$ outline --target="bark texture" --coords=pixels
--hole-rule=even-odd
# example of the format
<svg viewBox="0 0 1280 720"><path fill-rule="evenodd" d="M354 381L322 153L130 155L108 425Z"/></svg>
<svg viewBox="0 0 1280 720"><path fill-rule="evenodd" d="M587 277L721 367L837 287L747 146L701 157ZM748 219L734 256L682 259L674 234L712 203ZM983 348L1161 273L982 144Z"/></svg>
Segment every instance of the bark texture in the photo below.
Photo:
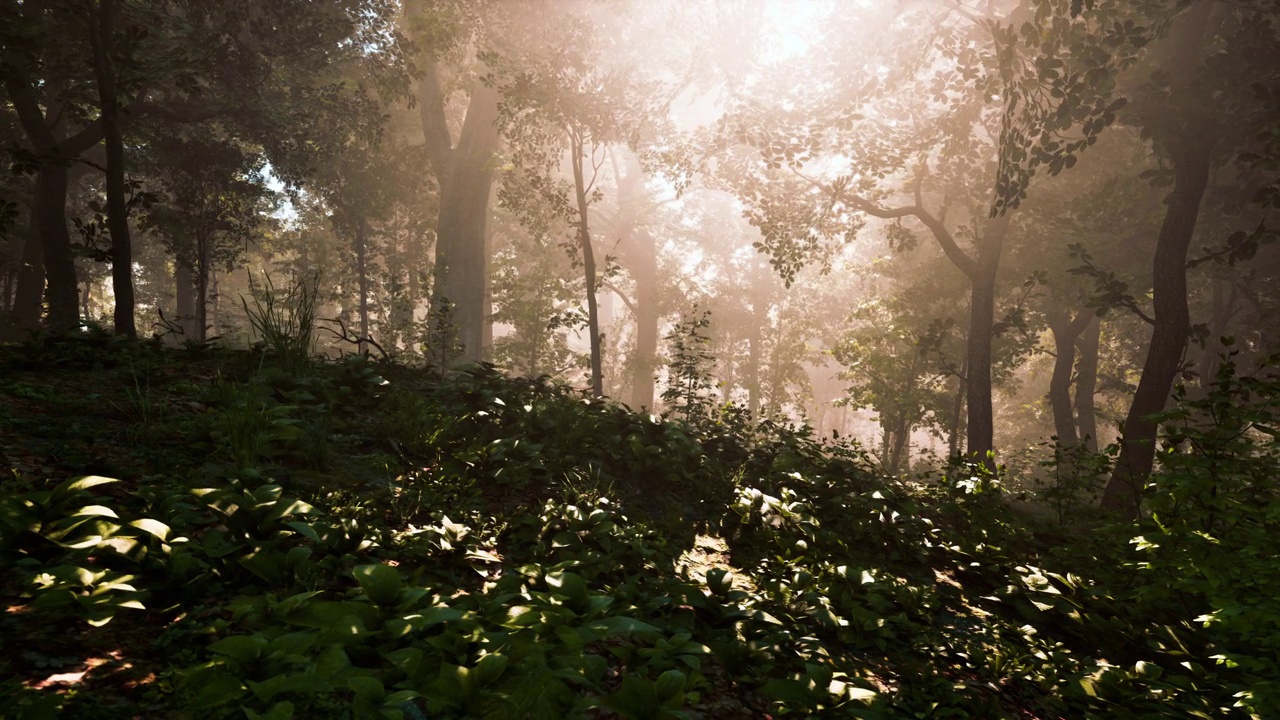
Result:
<svg viewBox="0 0 1280 720"><path fill-rule="evenodd" d="M486 299L488 264L486 229L493 176L493 157L499 143L497 121L499 96L496 89L480 83L473 89L466 117L456 145L452 141L444 114L444 97L439 83L438 68L434 61L427 61L423 77L419 82L419 100L427 151L440 189L433 308L450 307L447 318L438 313L432 321L454 331L466 359L476 362L482 361L485 352Z"/></svg>

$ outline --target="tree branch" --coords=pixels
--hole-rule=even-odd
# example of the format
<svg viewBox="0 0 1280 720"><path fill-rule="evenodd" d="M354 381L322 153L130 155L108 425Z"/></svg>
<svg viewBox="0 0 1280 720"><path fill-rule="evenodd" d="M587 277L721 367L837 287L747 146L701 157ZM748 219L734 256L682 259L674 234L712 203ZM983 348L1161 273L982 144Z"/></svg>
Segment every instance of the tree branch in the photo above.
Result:
<svg viewBox="0 0 1280 720"><path fill-rule="evenodd" d="M613 283L609 279L601 278L599 281L601 287L608 289L618 296L632 313L633 317L639 317L636 307L628 297Z"/></svg>
<svg viewBox="0 0 1280 720"><path fill-rule="evenodd" d="M950 261L967 276L974 277L978 270L976 261L970 257L961 249L943 223L925 209L921 201L919 183L913 190L916 205L893 208L884 208L854 193L849 192L843 187L835 187L810 178L792 168L792 172L826 193L833 203L839 201L846 202L859 211L880 219L898 219L906 217L914 217L929 229Z"/></svg>

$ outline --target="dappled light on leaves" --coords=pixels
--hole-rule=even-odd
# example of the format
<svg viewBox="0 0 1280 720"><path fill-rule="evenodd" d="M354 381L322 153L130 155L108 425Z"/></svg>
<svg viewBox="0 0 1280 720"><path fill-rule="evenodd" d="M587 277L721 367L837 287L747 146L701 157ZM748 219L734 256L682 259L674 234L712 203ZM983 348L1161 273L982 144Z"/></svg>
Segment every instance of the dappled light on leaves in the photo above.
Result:
<svg viewBox="0 0 1280 720"><path fill-rule="evenodd" d="M281 0L259 3L0 2L0 464L0 713L21 718L523 718L1280 717L1277 446L1280 286L1278 9L1268 0L609 0Z"/></svg>

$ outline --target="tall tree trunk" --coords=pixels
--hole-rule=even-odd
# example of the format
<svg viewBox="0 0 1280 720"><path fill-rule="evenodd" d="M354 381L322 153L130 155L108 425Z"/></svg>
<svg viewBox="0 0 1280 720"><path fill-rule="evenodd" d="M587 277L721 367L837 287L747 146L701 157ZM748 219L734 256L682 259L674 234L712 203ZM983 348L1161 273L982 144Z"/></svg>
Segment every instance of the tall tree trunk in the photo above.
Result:
<svg viewBox="0 0 1280 720"><path fill-rule="evenodd" d="M864 198L853 195L841 195L831 188L823 188L835 197L852 202L854 206L872 216L884 219L916 218L927 227L949 260L968 278L970 285L970 316L966 345L965 368L966 402L968 406L966 454L995 470L991 371L996 282L1005 239L1010 225L1012 212L1007 211L997 217L984 220L983 234L976 239L976 257L971 257L961 248L942 220L934 216L923 207L919 183L914 190L915 204L893 209L882 208Z"/></svg>
<svg viewBox="0 0 1280 720"><path fill-rule="evenodd" d="M585 178L586 141L580 128L574 128L569 130L576 203L578 214L578 237L582 255L588 313L588 330L590 337L591 386L594 397L603 397L603 383L601 341L597 295L596 266L589 228L588 216L590 185L594 183L594 177L589 181Z"/></svg>
<svg viewBox="0 0 1280 720"><path fill-rule="evenodd" d="M616 224L623 260L629 270L635 284L635 302L632 307L636 325L636 346L630 362L631 369L629 404L633 409L653 408L659 321L657 259L656 243L652 234L642 223L641 213L645 203L645 176L642 166L634 156L629 155L624 159L625 175L620 169L616 154L611 147L609 154L617 187L619 213Z"/></svg>
<svg viewBox="0 0 1280 720"><path fill-rule="evenodd" d="M1094 314L1089 324L1081 334L1078 343L1079 359L1077 371L1075 402L1078 430L1086 448L1090 453L1098 453L1099 443L1095 405L1095 397L1098 373L1098 361L1100 338L1100 319Z"/></svg>
<svg viewBox="0 0 1280 720"><path fill-rule="evenodd" d="M45 283L44 236L58 222L66 233L65 203L66 193L66 168L60 168L63 174L61 185L56 185L56 179L47 177L59 168L41 166L35 179L28 221L28 231L23 245L12 311L15 322L21 329L32 330L40 327ZM60 221L52 215L56 209L61 217Z"/></svg>
<svg viewBox="0 0 1280 720"><path fill-rule="evenodd" d="M1083 310L1072 319L1067 311L1060 308L1054 308L1048 314L1048 325L1053 336L1056 357L1049 390L1049 397L1058 443L1064 449L1074 448L1080 444L1081 434L1078 429L1071 396L1072 375L1075 366L1076 342L1095 316L1091 313Z"/></svg>
<svg viewBox="0 0 1280 720"><path fill-rule="evenodd" d="M1237 285L1219 274L1212 278L1212 313L1209 325L1209 333L1199 365L1199 384L1201 388L1206 388L1215 382L1222 355L1227 349L1221 341L1226 336L1239 299L1239 289Z"/></svg>
<svg viewBox="0 0 1280 720"><path fill-rule="evenodd" d="M80 304L81 306L81 316L87 318L91 317L90 309L92 281L86 280L83 284L83 290L81 294Z"/></svg>
<svg viewBox="0 0 1280 720"><path fill-rule="evenodd" d="M174 259L175 307L174 320L178 325L184 338L191 340L199 340L198 336L195 303L196 288L195 275L189 265Z"/></svg>
<svg viewBox="0 0 1280 720"><path fill-rule="evenodd" d="M1187 298L1186 260L1210 172L1214 133L1213 109L1208 97L1198 97L1191 81L1199 74L1206 34L1214 4L1206 0L1197 0L1170 33L1163 68L1171 83L1167 98L1148 108L1145 120L1154 128L1153 140L1165 150L1173 167L1174 185L1166 201L1168 207L1159 233L1152 266L1154 328L1142 374L1123 427L1120 452L1102 498L1102 507L1110 512L1136 518L1140 515L1143 488L1153 466L1158 428L1152 416L1164 409L1183 357L1191 328Z"/></svg>
<svg viewBox="0 0 1280 720"><path fill-rule="evenodd" d="M79 289L65 210L68 184L68 167L64 164L52 160L40 166L34 183L29 232L24 248L14 304L14 314L18 326L31 330L39 327L43 300L48 299L48 327L55 332L66 332L79 327Z"/></svg>
<svg viewBox="0 0 1280 720"><path fill-rule="evenodd" d="M948 433L948 458L957 458L961 453L961 440L964 424L963 420L964 406L967 395L967 373L968 368L967 359L962 363L960 376L957 380L957 386L953 399L951 411L951 426Z"/></svg>
<svg viewBox="0 0 1280 720"><path fill-rule="evenodd" d="M763 352L763 327L767 320L767 303L757 297L753 302L750 332L748 339L748 368L745 382L748 393L748 409L753 417L758 417L761 403L761 383L760 374Z"/></svg>
<svg viewBox="0 0 1280 720"><path fill-rule="evenodd" d="M195 339L202 344L208 340L209 320L209 293L211 269L211 261L208 241L198 238L195 274Z"/></svg>
<svg viewBox="0 0 1280 720"><path fill-rule="evenodd" d="M112 45L114 38L115 0L99 0L95 13L93 0L87 0L90 41L94 56L93 64L100 106L99 122L103 133L106 155L107 222L111 240L112 275L115 306L113 316L115 334L136 339L135 300L132 274L132 250L125 188L124 147L119 122L120 113L116 72L112 56Z"/></svg>
<svg viewBox="0 0 1280 720"><path fill-rule="evenodd" d="M366 231L367 227L365 220L362 216L356 220L354 233L359 292L359 316L360 338L364 339L369 338L369 312L368 305L369 283L367 263Z"/></svg>
<svg viewBox="0 0 1280 720"><path fill-rule="evenodd" d="M68 166L83 153L102 140L102 125L95 121L68 137L58 128L67 105L60 99L59 88L33 81L24 67L8 67L2 78L10 102L39 162L31 205L30 231L23 253L23 264L15 299L15 318L21 327L32 329L39 327L42 297L46 296L47 281L48 327L52 332L65 332L78 328L79 290L65 211L68 181Z"/></svg>
<svg viewBox="0 0 1280 720"><path fill-rule="evenodd" d="M1175 185L1168 199L1168 207L1158 238L1153 265L1153 303L1155 324L1141 378L1124 423L1119 456L1102 498L1102 507L1113 512L1138 518L1143 487L1152 470L1158 427L1152 416L1163 411L1179 369L1190 331L1189 312L1187 302L1186 262L1209 172L1209 144L1190 145L1174 163Z"/></svg>
<svg viewBox="0 0 1280 720"><path fill-rule="evenodd" d="M221 327L220 306L220 277L215 267L210 270L210 276L207 284L208 290L209 325L215 337L220 335L219 328Z"/></svg>
<svg viewBox="0 0 1280 720"><path fill-rule="evenodd" d="M17 274L20 268L20 261L12 264L6 264L3 275L3 280L0 301L0 313L7 317L9 316L13 308L13 295L16 285Z"/></svg>
<svg viewBox="0 0 1280 720"><path fill-rule="evenodd" d="M489 350L493 345L493 317L494 313L493 306L492 279L486 265L484 280L484 299L482 312L481 335L481 346L487 356ZM484 256L487 262L492 256L493 251L494 233L492 228L486 227Z"/></svg>
<svg viewBox="0 0 1280 720"><path fill-rule="evenodd" d="M135 339L137 335L135 315L136 304L132 272L133 257L125 190L123 145L118 129L112 120L106 137L107 163L106 185L107 195L107 218L111 239L112 279L114 298L113 320L115 334Z"/></svg>
<svg viewBox="0 0 1280 720"><path fill-rule="evenodd" d="M966 351L967 381L967 441L966 454L995 470L992 389L992 346L994 326L996 283L1005 236L1011 218L1007 215L987 221L985 233L979 243L975 272L971 276L971 307Z"/></svg>
<svg viewBox="0 0 1280 720"><path fill-rule="evenodd" d="M900 420L893 423L893 427L890 433L891 441L887 448L888 470L894 474L905 471L908 465L907 458L908 444L911 432L905 420Z"/></svg>
<svg viewBox="0 0 1280 720"><path fill-rule="evenodd" d="M46 297L48 305L48 328L54 332L68 332L80 327L78 282L65 211L68 171L64 165L50 165L47 172L41 171L37 180L37 192L40 196L41 232L46 282Z"/></svg>
<svg viewBox="0 0 1280 720"><path fill-rule="evenodd" d="M632 235L636 251L631 264L631 270L636 286L636 342L635 357L632 364L631 405L634 409L653 409L655 393L655 379L659 321L656 243L651 233L646 228L638 228Z"/></svg>
<svg viewBox="0 0 1280 720"><path fill-rule="evenodd" d="M454 333L466 359L478 362L484 358L487 270L486 226L493 173L493 156L498 147L498 90L481 83L476 83L456 146L452 143L444 111L444 96L441 90L436 61L429 59L419 85L419 101L427 151L440 189L433 309L449 307L448 314L436 312L432 322L437 324L437 334L444 338Z"/></svg>

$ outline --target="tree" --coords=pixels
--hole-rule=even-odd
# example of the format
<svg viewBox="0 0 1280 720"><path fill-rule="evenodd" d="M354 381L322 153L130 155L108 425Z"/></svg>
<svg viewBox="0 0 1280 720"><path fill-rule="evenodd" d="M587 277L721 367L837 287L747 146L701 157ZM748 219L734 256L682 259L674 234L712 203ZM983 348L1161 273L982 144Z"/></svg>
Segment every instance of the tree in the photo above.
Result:
<svg viewBox="0 0 1280 720"><path fill-rule="evenodd" d="M924 228L970 285L965 371L968 454L993 465L992 352L1000 264L1010 237L1016 237L1013 215L1038 169L1054 173L1073 165L1077 157L1115 117L1121 103L1109 100L1114 69L1122 61L1100 48L1121 41L1086 18L1068 16L1068 8L1044 2L1033 9L1020 7L1006 17L994 9L981 17L960 6L936 16L926 9L905 10L896 18L883 12L856 21L903 28L907 38L886 31L881 50L895 62L890 68L867 61L869 38L855 38L834 63L840 78L800 84L789 78L744 101L720 123L718 136L710 142L720 175L744 199L747 214L763 231L762 248L785 278L805 263L825 263L831 252L828 238L847 244L869 217L891 222L890 237L904 237L906 219ZM937 26L939 31L919 43L917 27ZM844 92L815 95L811 88L826 83ZM754 148L755 157L743 157L738 147ZM762 94L779 96L769 105Z"/></svg>
<svg viewBox="0 0 1280 720"><path fill-rule="evenodd" d="M78 325L78 298L73 257L66 216L67 174L69 165L103 139L103 128L99 120L86 115L88 80L79 59L88 54L83 43L87 38L79 33L63 38L63 28L79 26L78 10L68 3L26 3L9 0L0 5L0 74L7 95L26 138L25 165L35 173L29 206L29 228L23 250L13 309L14 320L19 328L34 329L39 326L45 283L49 280L49 328L58 332L73 329Z"/></svg>
<svg viewBox="0 0 1280 720"><path fill-rule="evenodd" d="M629 76L600 66L592 24L571 14L560 24L566 47L550 56L530 54L522 59L519 69L514 68L503 90L504 106L500 123L512 144L510 181L526 183L534 192L523 196L516 192L503 193L509 206L525 217L531 212L513 203L518 198L552 207L573 231L575 260L583 270L591 360L591 389L596 396L603 396L602 341L598 301L601 278L591 232L591 206L603 198L602 171L609 156L609 145L629 140L643 113L642 95ZM570 180L564 183L555 177L567 150ZM620 188L622 180L614 176L614 185Z"/></svg>
<svg viewBox="0 0 1280 720"><path fill-rule="evenodd" d="M191 303L192 324L188 326L193 340L203 342L208 338L210 278L217 267L232 269L243 256L250 241L260 233L272 194L264 185L262 174L265 158L231 141L214 139L211 133L196 132L189 138L165 138L152 143L159 199L146 218L146 226L160 234L173 255L180 321L185 318L187 303Z"/></svg>
<svg viewBox="0 0 1280 720"><path fill-rule="evenodd" d="M707 329L711 323L709 311L701 310L695 305L675 326L666 339L671 343L667 388L662 395L663 400L673 413L679 413L687 422L696 422L709 419L712 403L709 392L715 387L710 372L714 357L708 350L710 340Z"/></svg>
<svg viewBox="0 0 1280 720"><path fill-rule="evenodd" d="M871 300L856 308L849 318L858 325L845 333L830 352L844 368L839 377L849 382L846 402L854 407L869 407L877 413L882 430L880 461L887 472L894 473L907 469L910 436L932 414L941 419L950 403L950 395L944 381L952 374L936 345L936 335L930 338L930 323L927 317L913 317L914 310L904 298L892 297L883 301Z"/></svg>
<svg viewBox="0 0 1280 720"><path fill-rule="evenodd" d="M433 313L434 333L455 334L466 358L478 362L484 357L488 322L486 292L489 253L485 243L495 155L501 143L497 124L500 94L479 55L469 64L463 48L475 43L486 53L492 53L491 40L486 34L485 6L473 9L458 1L433 7L426 3L415 4L409 31L424 49L416 90L426 153L439 193L434 284L432 307L449 311ZM457 90L467 95L465 118L455 140L448 119L446 107ZM460 71L454 85L445 86L441 65L452 59Z"/></svg>
<svg viewBox="0 0 1280 720"><path fill-rule="evenodd" d="M1152 469L1158 428L1154 415L1163 411L1178 372L1191 331L1187 282L1188 249L1196 232L1202 201L1214 167L1231 163L1244 151L1254 148L1274 119L1260 109L1250 83L1276 81L1276 68L1258 65L1257 58L1280 53L1280 43L1274 33L1275 16L1265 2L1222 6L1202 0L1174 6L1175 16L1167 36L1151 49L1151 80L1138 83L1133 117L1167 162L1173 179L1151 269L1153 293L1153 331L1140 381L1124 423L1120 453L1103 495L1103 507L1113 512L1133 516L1139 515L1144 484Z"/></svg>
<svg viewBox="0 0 1280 720"><path fill-rule="evenodd" d="M3 3L4 88L19 115L37 176L33 194L33 225L16 313L28 328L39 323L39 298L47 275L50 327L61 332L77 325L76 279L65 215L67 166L100 141L106 138L107 222L111 229L117 327L124 335L133 332L132 255L124 188L126 155L137 150L126 138L148 124L172 126L220 119L225 131L262 144L281 178L295 183L308 173L326 145L316 128L342 133L368 119L361 102L330 75L335 66L358 59L376 67L391 85L402 66L394 34L389 28L393 5L383 0L336 0L324 3L286 1L243 8L219 3L122 3L117 0L88 0L78 3Z"/></svg>

